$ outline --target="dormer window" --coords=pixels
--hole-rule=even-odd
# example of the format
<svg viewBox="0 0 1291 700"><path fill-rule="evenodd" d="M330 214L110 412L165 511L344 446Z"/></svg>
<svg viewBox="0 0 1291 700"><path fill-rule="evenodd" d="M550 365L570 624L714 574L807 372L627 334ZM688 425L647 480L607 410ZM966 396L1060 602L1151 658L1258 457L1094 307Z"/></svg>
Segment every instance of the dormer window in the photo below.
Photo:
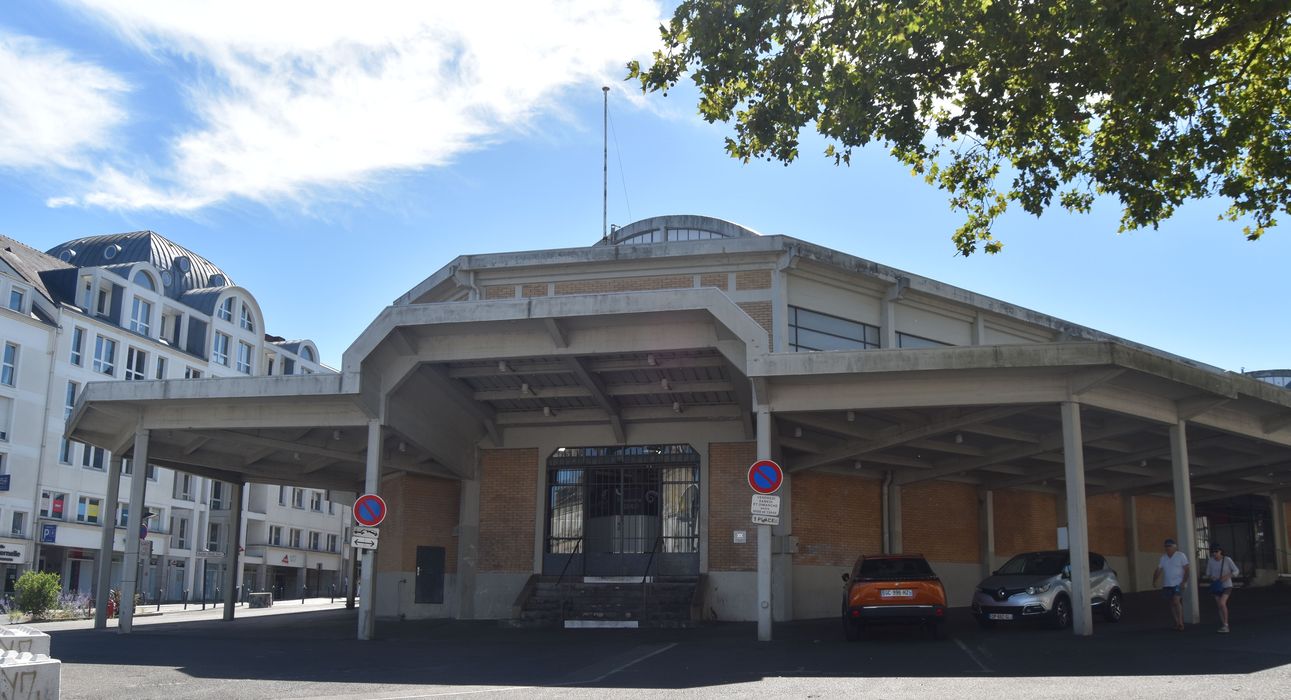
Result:
<svg viewBox="0 0 1291 700"><path fill-rule="evenodd" d="M21 313L25 310L26 291L17 287L13 287L10 292L8 306L12 310Z"/></svg>
<svg viewBox="0 0 1291 700"><path fill-rule="evenodd" d="M255 331L255 323L249 307L246 303L242 303L240 310L240 327L245 330L253 332Z"/></svg>
<svg viewBox="0 0 1291 700"><path fill-rule="evenodd" d="M219 306L217 314L219 319L230 322L233 320L233 315L234 297L227 297Z"/></svg>
<svg viewBox="0 0 1291 700"><path fill-rule="evenodd" d="M138 286L149 291L156 291L154 283L150 275L143 271L138 271L134 277L134 283Z"/></svg>
<svg viewBox="0 0 1291 700"><path fill-rule="evenodd" d="M311 348L306 346L301 348L300 354L303 359L310 362L315 362L317 361Z"/></svg>

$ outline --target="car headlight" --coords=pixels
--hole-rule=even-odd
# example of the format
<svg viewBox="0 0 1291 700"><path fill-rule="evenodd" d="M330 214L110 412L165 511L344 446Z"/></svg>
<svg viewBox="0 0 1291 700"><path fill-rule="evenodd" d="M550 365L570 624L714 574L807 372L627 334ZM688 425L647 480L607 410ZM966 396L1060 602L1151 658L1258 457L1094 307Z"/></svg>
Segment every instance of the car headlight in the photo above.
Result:
<svg viewBox="0 0 1291 700"><path fill-rule="evenodd" d="M1052 583L1048 582L1037 586L1031 586L1027 588L1027 593L1031 595L1048 592L1052 588Z"/></svg>

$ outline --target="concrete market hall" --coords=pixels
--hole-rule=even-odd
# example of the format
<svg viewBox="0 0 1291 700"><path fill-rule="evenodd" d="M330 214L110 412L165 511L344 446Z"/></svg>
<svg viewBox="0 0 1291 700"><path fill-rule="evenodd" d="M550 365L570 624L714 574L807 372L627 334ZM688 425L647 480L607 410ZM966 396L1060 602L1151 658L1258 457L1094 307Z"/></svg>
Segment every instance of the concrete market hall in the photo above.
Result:
<svg viewBox="0 0 1291 700"><path fill-rule="evenodd" d="M1190 559L1217 534L1257 541L1242 574L1258 585L1287 572L1288 486L1291 482L1291 391L1254 377L1225 371L985 296L782 235L765 235L707 216L666 216L637 221L589 247L458 257L385 308L344 353L341 374L105 383L87 386L69 421L69 437L170 468L236 483L263 482L382 495L390 506L376 551L364 556L358 636L371 639L377 617L510 619L540 584L558 579L689 581L696 618L759 621L759 635L769 639L772 621L839 615L841 576L862 553L922 552L945 583L951 606L967 606L977 582L1017 552L1071 548L1074 632L1091 634L1089 552L1105 556L1129 592L1149 587L1163 538L1174 536ZM762 538L750 519L749 464L772 457L785 468L780 521ZM1199 621L1196 585L1185 590L1186 617Z"/></svg>

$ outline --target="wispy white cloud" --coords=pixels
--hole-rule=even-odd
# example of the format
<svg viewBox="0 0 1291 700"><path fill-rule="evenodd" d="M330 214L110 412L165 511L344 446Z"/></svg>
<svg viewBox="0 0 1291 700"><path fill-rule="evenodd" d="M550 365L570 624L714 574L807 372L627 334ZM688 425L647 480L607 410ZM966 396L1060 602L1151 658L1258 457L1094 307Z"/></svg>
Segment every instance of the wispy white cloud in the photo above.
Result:
<svg viewBox="0 0 1291 700"><path fill-rule="evenodd" d="M87 167L90 154L109 145L114 132L127 118L120 99L131 88L124 80L106 69L89 61L79 60L65 50L33 38L0 32L0 167L23 169L81 169Z"/></svg>
<svg viewBox="0 0 1291 700"><path fill-rule="evenodd" d="M651 0L535 0L511 3L359 3L337 0L322 2L174 2L170 0L72 0L131 44L151 54L191 62L198 77L182 87L193 125L165 143L160 166L139 167L118 156L88 169L91 181L85 190L51 199L51 205L72 203L120 209L151 208L186 212L236 197L255 201L304 200L319 190L359 188L383 174L444 165L465 152L532 127L536 116L554 112L571 87L621 83L625 61L648 52L658 42L659 6Z"/></svg>

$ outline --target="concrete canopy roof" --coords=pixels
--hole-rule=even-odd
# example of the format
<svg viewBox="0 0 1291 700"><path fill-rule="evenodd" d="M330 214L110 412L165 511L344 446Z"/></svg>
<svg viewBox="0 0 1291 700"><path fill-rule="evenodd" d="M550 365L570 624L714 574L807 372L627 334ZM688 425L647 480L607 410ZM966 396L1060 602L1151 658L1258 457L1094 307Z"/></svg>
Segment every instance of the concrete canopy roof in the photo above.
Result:
<svg viewBox="0 0 1291 700"><path fill-rule="evenodd" d="M716 289L687 289L627 295L609 294L542 299L400 306L386 309L345 354L341 375L90 383L69 420L69 437L117 451L128 449L136 428L150 429L151 462L221 479L353 488L360 482L368 421L378 418L385 429L382 462L388 468L453 478L468 477L474 470L474 447L484 437L501 446L508 428L576 424L609 426L621 443L625 424L680 420L742 420L751 432L749 382L742 373L749 356L766 352L766 331Z"/></svg>
<svg viewBox="0 0 1291 700"><path fill-rule="evenodd" d="M1239 493L1280 490L1291 484L1291 393L1239 374L1214 371L1166 355L1113 342L1070 342L1066 343L766 355L753 358L748 373L778 420L777 433L789 470L828 469L879 476L890 472L897 483L911 484L932 479L953 479L979 484L984 488L1043 487L1062 482L1062 439L1057 404L1077 400L1082 406L1086 472L1091 493L1119 491L1140 494L1170 491L1168 426L1187 420L1189 449L1199 500Z"/></svg>

